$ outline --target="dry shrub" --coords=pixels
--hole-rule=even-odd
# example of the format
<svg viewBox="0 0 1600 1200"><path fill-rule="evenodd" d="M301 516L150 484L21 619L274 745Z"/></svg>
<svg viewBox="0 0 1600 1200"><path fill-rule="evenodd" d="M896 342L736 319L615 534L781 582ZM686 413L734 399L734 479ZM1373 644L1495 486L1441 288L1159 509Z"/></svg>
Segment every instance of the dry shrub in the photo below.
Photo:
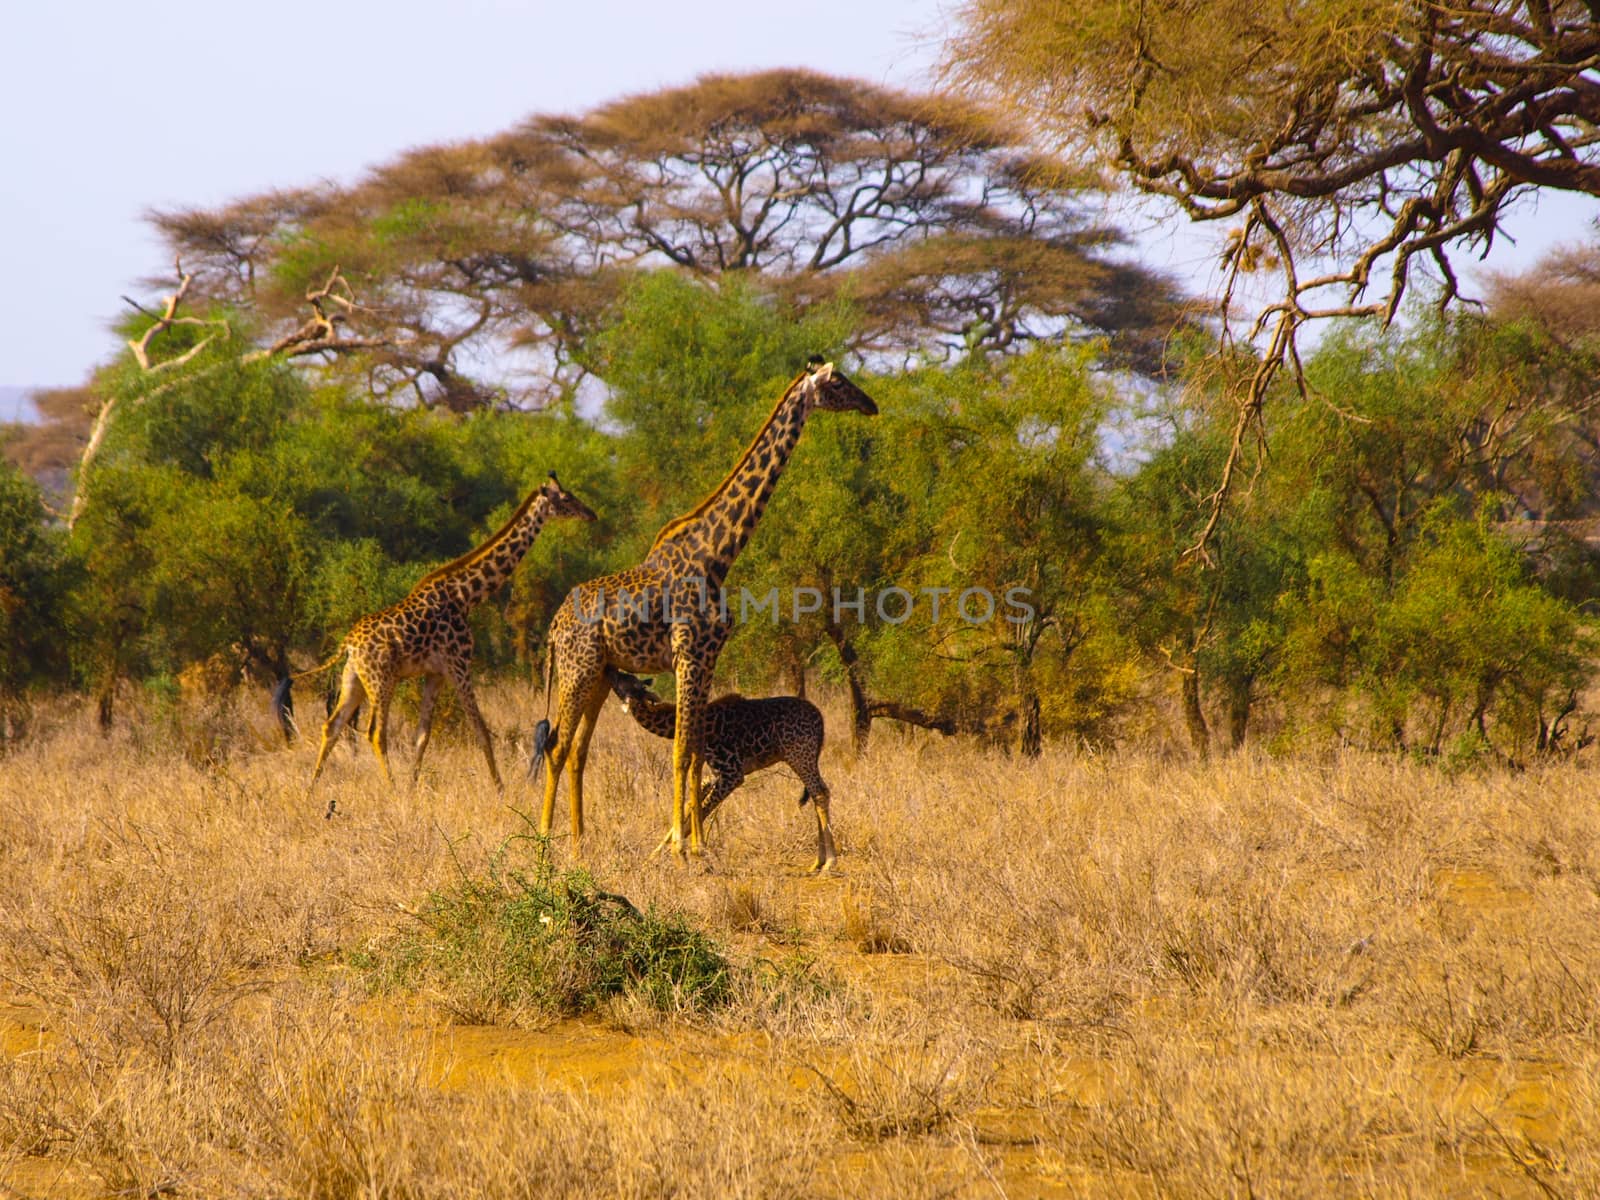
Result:
<svg viewBox="0 0 1600 1200"><path fill-rule="evenodd" d="M0 979L43 1011L49 1025L70 1038L138 1048L165 1066L172 1063L190 1037L228 1015L236 1000L261 986L244 975L257 962L257 946L236 937L230 926L248 924L250 914L180 873L180 867L136 835L110 831L112 857L71 896L5 897L0 908ZM92 1058L105 1057L105 1046L85 1043L79 1050Z"/></svg>
<svg viewBox="0 0 1600 1200"><path fill-rule="evenodd" d="M842 935L862 954L909 954L913 948L909 941L895 933L886 907L876 902L870 895L865 896L853 890L846 892L841 901Z"/></svg>
<svg viewBox="0 0 1600 1200"><path fill-rule="evenodd" d="M780 898L770 881L741 879L728 881L723 888L718 916L721 924L734 931L760 935L773 944L783 944L800 940L802 935L796 915Z"/></svg>
<svg viewBox="0 0 1600 1200"><path fill-rule="evenodd" d="M832 1069L807 1062L801 1064L815 1077L826 1106L847 1136L864 1142L942 1132L976 1108L993 1074L993 1063L982 1047L975 1048L970 1038L947 1034L917 1036L910 1034L884 1038L879 1031L879 1039L855 1041L842 1063Z"/></svg>

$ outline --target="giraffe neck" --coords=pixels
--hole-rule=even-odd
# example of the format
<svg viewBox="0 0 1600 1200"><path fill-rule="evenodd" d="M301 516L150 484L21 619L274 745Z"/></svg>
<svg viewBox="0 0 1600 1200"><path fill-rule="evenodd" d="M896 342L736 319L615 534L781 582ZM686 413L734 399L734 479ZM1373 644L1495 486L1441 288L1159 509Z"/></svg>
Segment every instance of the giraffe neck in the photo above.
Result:
<svg viewBox="0 0 1600 1200"><path fill-rule="evenodd" d="M421 590L424 586L443 587L462 606L470 608L480 603L507 580L537 536L549 513L549 500L536 488L502 528L475 549L430 573L421 580L413 591Z"/></svg>
<svg viewBox="0 0 1600 1200"><path fill-rule="evenodd" d="M675 736L676 716L676 705L648 698L639 697L630 700L627 705L627 712L637 724L648 732L659 737L671 738Z"/></svg>
<svg viewBox="0 0 1600 1200"><path fill-rule="evenodd" d="M808 413L804 391L792 385L734 468L719 487L689 513L669 523L658 533L645 564L667 566L681 574L699 573L717 588L725 579L730 566L749 539L803 431Z"/></svg>

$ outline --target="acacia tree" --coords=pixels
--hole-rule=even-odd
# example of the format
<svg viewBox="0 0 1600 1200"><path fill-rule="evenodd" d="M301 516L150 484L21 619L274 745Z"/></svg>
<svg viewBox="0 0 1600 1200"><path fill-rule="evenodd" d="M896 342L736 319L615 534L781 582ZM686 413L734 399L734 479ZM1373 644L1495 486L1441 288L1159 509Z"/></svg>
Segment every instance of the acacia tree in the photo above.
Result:
<svg viewBox="0 0 1600 1200"><path fill-rule="evenodd" d="M1063 145L1087 152L1144 191L1171 199L1197 221L1236 221L1226 253L1229 298L1239 273L1269 264L1282 274L1280 294L1256 314L1250 337L1266 336L1265 350L1243 390L1235 434L1199 545L1203 549L1230 488L1244 439L1280 366L1295 363L1294 334L1305 321L1334 314L1394 317L1417 262L1432 266L1447 304L1457 292L1453 252L1487 248L1501 228L1508 204L1531 187L1600 194L1600 7L1589 0L1316 0L1305 4L1261 6L1237 0L1132 4L1100 0L1065 8L1038 0L969 0L947 59L950 72L970 90L1034 121Z"/></svg>
<svg viewBox="0 0 1600 1200"><path fill-rule="evenodd" d="M1593 240L1547 255L1528 270L1515 274L1491 275L1488 300L1490 314L1499 322L1526 322L1557 347L1570 354L1600 353L1600 241Z"/></svg>
<svg viewBox="0 0 1600 1200"><path fill-rule="evenodd" d="M1101 253L1118 235L1084 221L1078 201L1093 180L1029 149L1019 128L964 100L912 94L797 69L705 77L690 85L624 98L579 116L535 116L495 138L410 151L355 184L272 193L216 209L156 213L154 225L195 272L197 292L257 311L269 327L287 320L299 297L337 265L362 299L349 316L353 331L382 339L380 347L345 362L375 392L463 410L498 401L535 402L566 393L595 365L583 351L634 269L669 266L706 281L755 272L806 302L846 293L865 315L858 348L890 355L989 352L1080 329L1123 337L1131 356L1171 324L1179 308L1171 285L1146 271L1108 262Z"/></svg>

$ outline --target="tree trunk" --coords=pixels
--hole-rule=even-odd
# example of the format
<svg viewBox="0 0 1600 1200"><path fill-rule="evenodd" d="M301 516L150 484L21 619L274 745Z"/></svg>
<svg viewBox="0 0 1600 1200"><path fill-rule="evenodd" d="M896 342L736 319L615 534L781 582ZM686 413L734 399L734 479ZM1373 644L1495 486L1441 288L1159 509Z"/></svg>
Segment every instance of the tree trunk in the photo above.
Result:
<svg viewBox="0 0 1600 1200"><path fill-rule="evenodd" d="M1024 758L1037 758L1041 754L1042 744L1040 721L1040 699L1036 692L1030 689L1023 696L1019 712L1018 753Z"/></svg>
<svg viewBox="0 0 1600 1200"><path fill-rule="evenodd" d="M108 733L113 723L114 697L117 678L116 670L113 666L107 670L102 679L97 695L97 725L102 733Z"/></svg>
<svg viewBox="0 0 1600 1200"><path fill-rule="evenodd" d="M1437 758L1442 752L1442 743L1451 709L1449 702L1441 702L1439 714L1430 744L1429 755Z"/></svg>
<svg viewBox="0 0 1600 1200"><path fill-rule="evenodd" d="M1561 741L1565 734L1567 720L1577 707L1577 696L1575 691L1570 691L1567 699L1552 719L1547 722L1541 710L1538 716L1538 730L1536 750L1541 753L1550 753L1559 749Z"/></svg>
<svg viewBox="0 0 1600 1200"><path fill-rule="evenodd" d="M1192 669L1183 674L1181 689L1183 710L1187 729L1192 745L1199 759L1204 762L1209 756L1209 733L1200 700L1200 684L1198 672Z"/></svg>
<svg viewBox="0 0 1600 1200"><path fill-rule="evenodd" d="M852 716L852 749L858 754L864 750L871 729L872 713L866 692L860 680L860 665L858 656L845 634L841 625L831 620L826 623L827 633L835 646L843 665L850 693Z"/></svg>
<svg viewBox="0 0 1600 1200"><path fill-rule="evenodd" d="M1242 749L1246 740L1251 707L1252 678L1247 676L1228 680L1227 697L1227 710L1228 732L1230 750L1236 752Z"/></svg>
<svg viewBox="0 0 1600 1200"><path fill-rule="evenodd" d="M1041 752L1042 744L1040 724L1040 699L1032 681L1030 672L1019 656L1015 668L1015 683L1018 699L1018 720L1017 751L1020 756L1026 758L1038 758Z"/></svg>
<svg viewBox="0 0 1600 1200"><path fill-rule="evenodd" d="M108 733L113 723L115 692L121 669L121 651L125 637L122 617L113 620L109 633L109 642L106 647L100 680L96 691L97 711L97 725L102 733Z"/></svg>

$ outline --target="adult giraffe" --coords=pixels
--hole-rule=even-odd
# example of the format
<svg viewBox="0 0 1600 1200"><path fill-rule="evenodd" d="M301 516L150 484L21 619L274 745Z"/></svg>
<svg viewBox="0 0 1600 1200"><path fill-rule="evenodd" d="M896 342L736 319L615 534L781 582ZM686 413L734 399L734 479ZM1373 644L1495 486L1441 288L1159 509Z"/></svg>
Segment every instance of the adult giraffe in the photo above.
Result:
<svg viewBox="0 0 1600 1200"><path fill-rule="evenodd" d="M552 736L546 759L547 778L539 830L550 833L561 769L569 765L572 838L575 854L582 840L582 780L590 736L609 690L606 668L647 675L672 670L676 679L677 703L673 750L673 800L670 839L675 854L682 858L684 816L688 812L690 853L702 853L699 803L706 704L716 659L732 627L721 603L721 589L734 560L747 543L812 412L820 409L877 414L875 402L831 364L814 357L787 388L759 432L723 482L694 509L662 527L641 565L582 584L567 595L553 619L548 636L546 693L552 666L558 679L555 729L535 738L541 749Z"/></svg>
<svg viewBox="0 0 1600 1200"><path fill-rule="evenodd" d="M396 682L407 677L424 676L412 776L415 782L428 743L434 704L441 684L449 681L478 737L494 784L501 786L490 735L476 703L470 677L473 642L468 613L509 579L548 518L572 518L593 522L595 514L560 484L552 470L547 481L529 493L504 526L478 547L424 576L400 602L358 620L329 659L294 678L320 672L347 655L337 701L324 724L318 756L306 793L310 794L343 727L364 702L370 702L373 720L369 739L387 781L393 784L386 753L389 708ZM326 816L334 813L331 801Z"/></svg>

